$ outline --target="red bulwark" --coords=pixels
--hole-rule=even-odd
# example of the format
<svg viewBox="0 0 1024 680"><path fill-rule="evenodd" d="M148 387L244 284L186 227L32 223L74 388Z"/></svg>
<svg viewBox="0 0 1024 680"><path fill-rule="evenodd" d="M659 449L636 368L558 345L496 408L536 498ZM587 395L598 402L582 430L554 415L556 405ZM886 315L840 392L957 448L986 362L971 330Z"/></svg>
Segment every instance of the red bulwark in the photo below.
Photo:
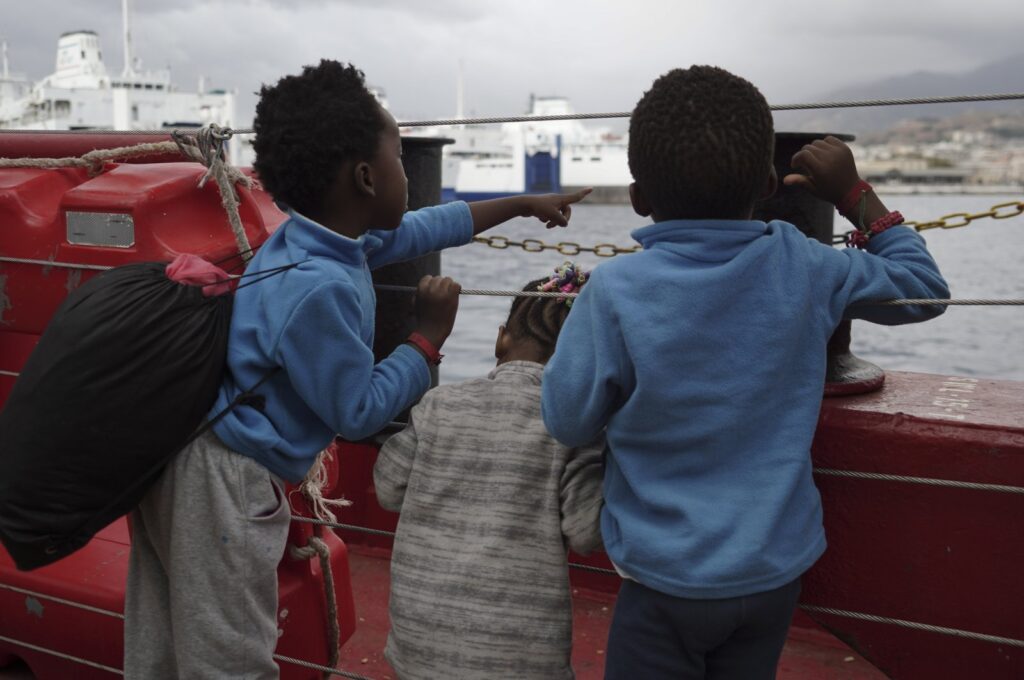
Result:
<svg viewBox="0 0 1024 680"><path fill-rule="evenodd" d="M817 484L823 497L828 550L804 579L803 604L909 623L877 622L812 610L813 617L845 640L892 678L918 680L971 679L1007 680L1024 678L1024 495L1024 383L909 373L889 373L880 393L825 401L813 450ZM981 484L982 488L837 476L836 470ZM922 630L913 623L955 629L945 633ZM1006 640L981 640L963 636L978 634Z"/></svg>

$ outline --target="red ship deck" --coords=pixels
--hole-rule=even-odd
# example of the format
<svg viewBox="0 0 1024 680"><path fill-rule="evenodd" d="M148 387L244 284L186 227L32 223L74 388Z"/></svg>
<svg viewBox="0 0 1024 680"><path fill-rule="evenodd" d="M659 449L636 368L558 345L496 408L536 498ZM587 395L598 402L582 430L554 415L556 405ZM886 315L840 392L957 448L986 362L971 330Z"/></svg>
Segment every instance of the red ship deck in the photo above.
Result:
<svg viewBox="0 0 1024 680"><path fill-rule="evenodd" d="M349 555L358 621L355 634L341 650L340 668L379 680L395 680L395 675L382 655L388 628L387 604L389 589L389 563L387 551L383 549L351 546ZM778 680L882 680L887 677L830 634L821 629L805 616L798 614L787 641L779 667ZM578 680L593 680L603 677L605 645L613 607L613 595L576 587L573 592L574 622L573 664Z"/></svg>
<svg viewBox="0 0 1024 680"><path fill-rule="evenodd" d="M349 554L357 620L356 632L341 649L339 668L377 680L396 680L396 676L384 658L383 651L388 631L389 555L386 549L351 546ZM848 647L820 628L804 615L798 614L791 629L779 666L778 680L883 680L885 676ZM579 680L593 680L603 677L605 644L612 613L614 597L604 592L576 587L573 592L574 624L573 665ZM0 680L35 680L35 676L20 662L0 670Z"/></svg>

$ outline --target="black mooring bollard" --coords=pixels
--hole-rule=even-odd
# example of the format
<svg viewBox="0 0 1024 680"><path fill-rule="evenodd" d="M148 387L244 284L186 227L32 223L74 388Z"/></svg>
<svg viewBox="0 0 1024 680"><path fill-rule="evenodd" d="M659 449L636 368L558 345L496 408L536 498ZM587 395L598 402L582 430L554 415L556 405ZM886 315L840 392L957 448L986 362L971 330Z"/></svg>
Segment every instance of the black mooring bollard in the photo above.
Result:
<svg viewBox="0 0 1024 680"><path fill-rule="evenodd" d="M455 140L444 138L402 137L402 161L408 180L408 208L412 210L439 204L441 199L442 147ZM414 295L410 293L378 290L374 348L375 361L381 361L403 343L416 326ZM380 284L415 286L424 275L440 275L440 253L433 253L413 260L389 265L373 271L373 283ZM437 386L438 375L436 367L431 367L432 386ZM406 413L395 419L406 422Z"/></svg>
<svg viewBox="0 0 1024 680"><path fill-rule="evenodd" d="M804 145L825 137L827 134L777 132L774 165L779 178L779 187L774 196L755 205L754 219L766 220L779 219L792 223L804 233L826 244L832 245L834 206L799 188L783 186L781 179L793 171L790 162L793 155ZM828 342L826 381L824 396L839 396L865 393L880 389L884 382L884 372L878 366L854 356L850 351L851 321L846 320L841 322ZM832 136L851 142L854 136L837 134Z"/></svg>

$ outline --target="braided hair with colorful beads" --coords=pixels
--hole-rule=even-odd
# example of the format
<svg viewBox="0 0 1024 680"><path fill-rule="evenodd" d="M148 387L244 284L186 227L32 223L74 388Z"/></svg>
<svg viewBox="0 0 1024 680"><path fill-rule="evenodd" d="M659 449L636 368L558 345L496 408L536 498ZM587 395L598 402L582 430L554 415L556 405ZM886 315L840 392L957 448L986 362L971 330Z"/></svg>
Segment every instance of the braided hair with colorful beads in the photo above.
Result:
<svg viewBox="0 0 1024 680"><path fill-rule="evenodd" d="M572 305L572 298L556 298L516 297L512 304L505 328L515 339L533 341L541 352L545 361L553 354L559 333ZM523 291L534 291L578 293L589 277L589 273L582 270L578 265L567 261L555 269L553 275L531 281L522 288Z"/></svg>

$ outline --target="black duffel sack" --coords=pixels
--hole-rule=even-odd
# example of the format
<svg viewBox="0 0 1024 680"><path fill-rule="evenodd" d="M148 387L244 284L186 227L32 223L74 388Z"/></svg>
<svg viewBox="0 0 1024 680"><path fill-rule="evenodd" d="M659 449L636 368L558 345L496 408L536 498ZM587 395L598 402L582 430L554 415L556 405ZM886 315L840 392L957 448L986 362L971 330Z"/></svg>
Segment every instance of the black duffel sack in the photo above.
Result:
<svg viewBox="0 0 1024 680"><path fill-rule="evenodd" d="M229 293L205 296L201 287L174 282L165 275L166 263L148 262L119 267L95 277L71 293L59 307L20 374L0 415L0 539L20 570L31 570L56 561L81 548L100 530L136 506L168 461L194 437L212 406L223 376L233 296Z"/></svg>

